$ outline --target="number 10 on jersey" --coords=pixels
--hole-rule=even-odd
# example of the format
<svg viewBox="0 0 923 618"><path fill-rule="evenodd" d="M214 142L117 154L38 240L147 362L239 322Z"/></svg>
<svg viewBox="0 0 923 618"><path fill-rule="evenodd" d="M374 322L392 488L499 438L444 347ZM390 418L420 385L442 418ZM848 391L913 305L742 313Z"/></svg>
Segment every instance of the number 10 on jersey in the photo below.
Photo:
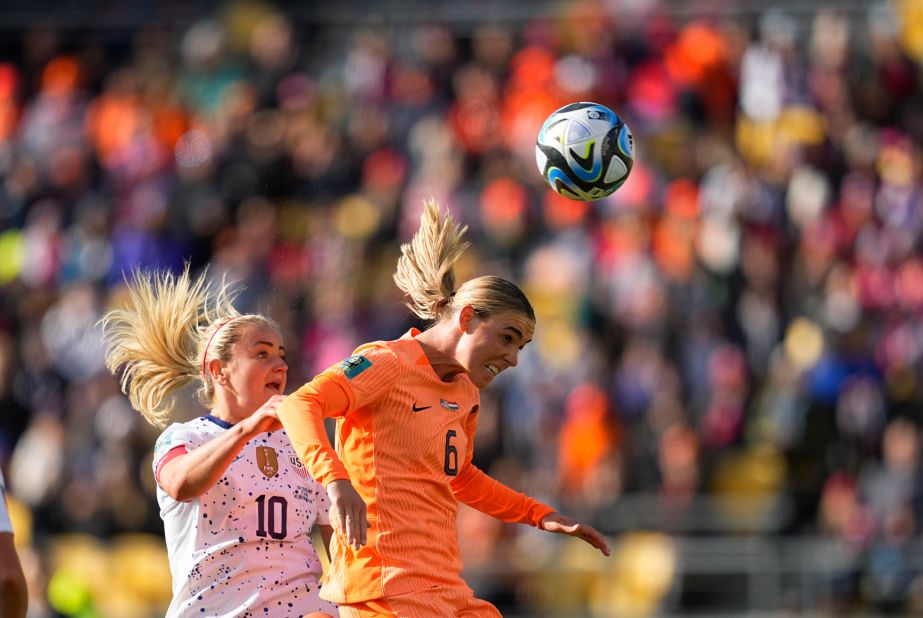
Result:
<svg viewBox="0 0 923 618"><path fill-rule="evenodd" d="M258 523L256 533L258 537L270 537L277 540L284 539L287 535L287 502L285 498L280 496L272 496L260 495L256 500L258 516L257 515Z"/></svg>

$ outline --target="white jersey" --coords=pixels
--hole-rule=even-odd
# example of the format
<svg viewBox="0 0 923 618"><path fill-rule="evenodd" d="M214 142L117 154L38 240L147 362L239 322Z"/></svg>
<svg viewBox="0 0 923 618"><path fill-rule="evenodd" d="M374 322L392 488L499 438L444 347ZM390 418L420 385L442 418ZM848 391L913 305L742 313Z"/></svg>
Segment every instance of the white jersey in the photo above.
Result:
<svg viewBox="0 0 923 618"><path fill-rule="evenodd" d="M0 470L0 533L12 533L13 531L12 526L8 512L6 502L6 494L4 478Z"/></svg>
<svg viewBox="0 0 923 618"><path fill-rule="evenodd" d="M315 523L327 524L329 503L325 489L311 478L297 457L285 431L262 433L248 442L214 487L195 499L184 502L174 500L158 485L157 495L163 521L172 579L173 600L166 614L167 618L186 616L230 617L245 616L299 616L320 610L337 616L336 606L318 597L322 567L309 535ZM180 446L191 452L226 431L231 424L209 415L184 423L173 424L162 433L156 444L153 462L155 474L167 456Z"/></svg>

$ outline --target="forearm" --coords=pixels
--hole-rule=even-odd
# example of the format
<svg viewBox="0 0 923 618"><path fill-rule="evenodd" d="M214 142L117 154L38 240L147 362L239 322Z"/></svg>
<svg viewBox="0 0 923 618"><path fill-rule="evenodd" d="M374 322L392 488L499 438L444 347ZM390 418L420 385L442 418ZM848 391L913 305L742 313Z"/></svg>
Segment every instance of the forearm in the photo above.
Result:
<svg viewBox="0 0 923 618"><path fill-rule="evenodd" d="M523 523L538 527L545 516L554 512L554 509L506 486L489 476L473 465L468 464L452 483L453 493L458 500L473 508L503 521L514 523Z"/></svg>
<svg viewBox="0 0 923 618"><path fill-rule="evenodd" d="M247 442L252 438L253 434L245 423L240 423L198 448L169 462L162 470L160 476L160 484L170 496L182 502L200 496L216 484Z"/></svg>
<svg viewBox="0 0 923 618"><path fill-rule="evenodd" d="M13 543L13 535L8 533L0 533L0 618L22 618L26 616L28 596L26 581Z"/></svg>
<svg viewBox="0 0 923 618"><path fill-rule="evenodd" d="M343 416L350 408L349 395L332 379L322 374L288 397L278 410L278 416L296 452L314 479L326 487L333 480L349 480L349 475L330 443L324 425L324 417Z"/></svg>

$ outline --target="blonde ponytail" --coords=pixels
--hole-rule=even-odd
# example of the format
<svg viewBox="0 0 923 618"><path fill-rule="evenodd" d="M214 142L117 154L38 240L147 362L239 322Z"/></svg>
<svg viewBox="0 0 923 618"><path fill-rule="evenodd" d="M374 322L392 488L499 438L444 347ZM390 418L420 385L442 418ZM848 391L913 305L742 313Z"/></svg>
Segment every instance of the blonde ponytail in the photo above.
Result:
<svg viewBox="0 0 923 618"><path fill-rule="evenodd" d="M460 228L448 213L443 215L437 202L431 199L426 202L419 229L409 243L402 244L394 280L398 287L410 298L406 304L413 313L422 319L437 322L464 306L470 306L482 317L508 312L521 314L534 324L535 314L530 302L520 288L510 281L494 276L483 276L467 281L456 289L453 266L470 244L461 240L468 227Z"/></svg>
<svg viewBox="0 0 923 618"><path fill-rule="evenodd" d="M445 314L446 307L450 306L455 290L454 264L470 244L462 240L467 228L459 226L448 213L443 214L437 202L431 199L426 201L419 229L409 243L402 244L394 280L398 287L409 297L407 307L421 319L437 321Z"/></svg>
<svg viewBox="0 0 923 618"><path fill-rule="evenodd" d="M232 305L233 296L224 280L215 290L208 285L204 273L193 281L187 266L178 278L169 272L134 272L128 290L131 307L111 310L100 321L106 343L106 366L114 374L121 370L120 385L132 404L152 425L163 427L169 422L175 405L173 394L180 388L201 379L197 394L203 405L210 406L214 395L214 383L202 367L210 356L227 360L230 355L230 346L239 339L243 326L254 323L276 327L271 321L260 315L241 315Z"/></svg>

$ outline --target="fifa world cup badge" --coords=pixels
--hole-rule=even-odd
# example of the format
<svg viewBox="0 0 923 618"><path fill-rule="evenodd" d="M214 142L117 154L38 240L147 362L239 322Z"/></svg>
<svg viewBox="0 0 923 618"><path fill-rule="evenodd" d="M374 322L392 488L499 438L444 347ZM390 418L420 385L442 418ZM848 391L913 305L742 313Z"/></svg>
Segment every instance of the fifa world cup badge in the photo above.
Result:
<svg viewBox="0 0 923 618"><path fill-rule="evenodd" d="M366 357L359 355L355 355L344 360L340 364L340 366L343 371L346 378L351 380L373 365Z"/></svg>
<svg viewBox="0 0 923 618"><path fill-rule="evenodd" d="M279 467L276 451L271 447L263 446L259 446L256 450L257 465L260 471L268 478L272 478L278 473Z"/></svg>

